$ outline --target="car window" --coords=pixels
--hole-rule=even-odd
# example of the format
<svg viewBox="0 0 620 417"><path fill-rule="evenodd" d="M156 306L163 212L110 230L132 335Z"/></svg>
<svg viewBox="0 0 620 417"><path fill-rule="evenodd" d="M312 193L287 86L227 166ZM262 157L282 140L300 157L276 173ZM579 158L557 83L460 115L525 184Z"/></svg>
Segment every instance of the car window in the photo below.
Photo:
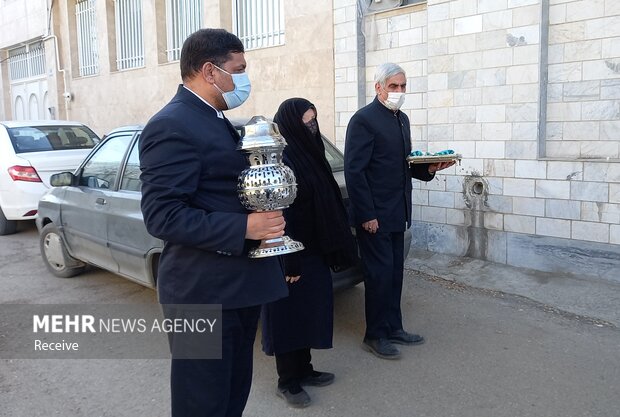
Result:
<svg viewBox="0 0 620 417"><path fill-rule="evenodd" d="M344 159L342 153L326 138L323 135L322 137L325 147L325 155L328 162L333 172L342 171L344 170Z"/></svg>
<svg viewBox="0 0 620 417"><path fill-rule="evenodd" d="M138 149L139 149L138 140L136 140L127 161L121 182L120 188L123 190L134 191L140 191L141 184L139 176L140 176L140 169Z"/></svg>
<svg viewBox="0 0 620 417"><path fill-rule="evenodd" d="M108 138L95 152L83 168L80 177L80 186L101 189L109 189L113 187L120 170L120 166L131 140L133 133L129 133Z"/></svg>
<svg viewBox="0 0 620 417"><path fill-rule="evenodd" d="M16 153L21 153L74 149L87 149L92 148L98 143L99 139L91 130L84 126L56 126L19 127L7 128L14 149Z"/></svg>

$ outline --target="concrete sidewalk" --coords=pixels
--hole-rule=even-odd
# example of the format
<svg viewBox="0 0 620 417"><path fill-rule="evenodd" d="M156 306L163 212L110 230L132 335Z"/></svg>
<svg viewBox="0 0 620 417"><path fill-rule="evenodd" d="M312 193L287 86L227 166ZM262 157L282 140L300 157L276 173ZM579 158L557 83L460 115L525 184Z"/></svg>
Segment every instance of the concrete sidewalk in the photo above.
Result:
<svg viewBox="0 0 620 417"><path fill-rule="evenodd" d="M466 257L459 257L412 249L404 264L406 269L414 270L473 287L503 292L509 294L521 296L571 314L604 321L616 327L620 327L620 284L591 277L546 272L509 266Z"/></svg>

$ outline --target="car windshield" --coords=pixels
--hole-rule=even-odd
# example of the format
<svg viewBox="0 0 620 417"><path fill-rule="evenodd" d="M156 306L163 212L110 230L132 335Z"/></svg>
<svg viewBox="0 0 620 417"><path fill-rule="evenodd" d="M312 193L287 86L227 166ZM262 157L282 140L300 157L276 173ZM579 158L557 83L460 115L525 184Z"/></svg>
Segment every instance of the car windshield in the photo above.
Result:
<svg viewBox="0 0 620 417"><path fill-rule="evenodd" d="M7 129L13 146L16 153L38 152L47 151L78 149L86 149L93 148L98 141L98 137L89 129L84 126L57 126L16 127Z"/></svg>

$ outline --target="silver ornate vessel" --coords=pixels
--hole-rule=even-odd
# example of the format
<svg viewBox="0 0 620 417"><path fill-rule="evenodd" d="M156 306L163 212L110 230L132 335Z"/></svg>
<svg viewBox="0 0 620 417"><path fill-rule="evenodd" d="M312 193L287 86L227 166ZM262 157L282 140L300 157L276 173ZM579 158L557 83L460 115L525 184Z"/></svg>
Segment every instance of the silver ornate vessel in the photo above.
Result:
<svg viewBox="0 0 620 417"><path fill-rule="evenodd" d="M293 171L282 163L282 153L286 145L286 141L281 135L276 124L269 121L264 116L254 116L242 129L242 136L237 149L245 153L250 166L239 175L238 192L242 204L246 209L254 211L269 211L286 209L295 200L297 189L296 181ZM252 258L260 258L296 252L304 249L303 244L285 236L261 241L260 246L251 250L248 256Z"/></svg>

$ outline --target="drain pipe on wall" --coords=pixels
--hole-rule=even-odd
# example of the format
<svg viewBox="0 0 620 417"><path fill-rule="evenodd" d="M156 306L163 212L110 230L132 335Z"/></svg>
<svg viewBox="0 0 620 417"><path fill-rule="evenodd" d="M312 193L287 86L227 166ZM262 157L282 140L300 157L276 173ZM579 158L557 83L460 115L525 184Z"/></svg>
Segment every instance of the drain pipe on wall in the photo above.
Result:
<svg viewBox="0 0 620 417"><path fill-rule="evenodd" d="M538 119L538 159L546 157L547 118L548 84L548 63L549 41L549 13L550 7L549 0L541 0L540 38L540 54L539 79L540 87Z"/></svg>
<svg viewBox="0 0 620 417"><path fill-rule="evenodd" d="M66 120L69 120L69 104L72 98L72 94L67 90L67 83L66 70L61 68L60 65L58 45L58 41L56 35L47 35L42 37L42 41L46 41L51 39L54 41L54 45L56 58L56 68L58 72L62 74L64 91L62 95L65 101L65 114Z"/></svg>
<svg viewBox="0 0 620 417"><path fill-rule="evenodd" d="M63 84L63 93L62 95L65 101L65 116L66 120L69 120L69 104L72 99L72 94L68 91L67 86L67 74L65 69L61 67L59 54L58 39L56 35L52 35L51 26L52 9L54 5L54 0L51 0L48 9L48 17L47 34L41 38L42 41L53 40L54 44L56 63L56 71L62 74Z"/></svg>
<svg viewBox="0 0 620 417"><path fill-rule="evenodd" d="M369 6L369 0L357 0L356 25L357 51L357 97L358 109L364 107L366 104L366 43L364 29L365 16Z"/></svg>

